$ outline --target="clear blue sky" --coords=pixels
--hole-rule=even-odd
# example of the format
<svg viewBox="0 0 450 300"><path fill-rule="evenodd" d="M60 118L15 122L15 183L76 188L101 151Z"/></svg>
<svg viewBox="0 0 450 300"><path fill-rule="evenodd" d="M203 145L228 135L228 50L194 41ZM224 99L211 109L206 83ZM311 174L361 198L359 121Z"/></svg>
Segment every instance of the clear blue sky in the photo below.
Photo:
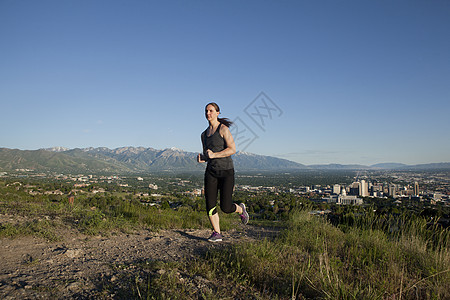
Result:
<svg viewBox="0 0 450 300"><path fill-rule="evenodd" d="M69 148L139 146L161 149L175 147L194 152L201 150L200 134L207 125L204 115L204 104L214 100L221 106L222 116L243 121L257 137L244 151L284 158L305 164L348 163L368 164L397 162L409 164L450 161L450 1L209 1L100 1L76 0L32 1L0 0L0 147L27 149L61 146ZM246 114L261 101L251 102L263 91L278 108L261 128Z"/></svg>

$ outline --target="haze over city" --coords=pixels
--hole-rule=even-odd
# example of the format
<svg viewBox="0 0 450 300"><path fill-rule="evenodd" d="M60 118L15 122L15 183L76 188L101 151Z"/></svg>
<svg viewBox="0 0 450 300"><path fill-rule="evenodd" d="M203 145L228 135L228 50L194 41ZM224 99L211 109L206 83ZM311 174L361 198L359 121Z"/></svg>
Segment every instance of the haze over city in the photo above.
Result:
<svg viewBox="0 0 450 300"><path fill-rule="evenodd" d="M450 6L449 1L319 1L51 1L0 1L0 35L2 42L0 61L0 98L2 109L0 121L0 147L28 150L58 146L70 148L140 146L161 149L175 147L192 152L201 151L200 133L208 126L204 114L205 103L218 102L223 117L236 121L234 132L238 150L283 158L304 164L372 164L390 162L410 164L450 162L450 41L448 37Z"/></svg>

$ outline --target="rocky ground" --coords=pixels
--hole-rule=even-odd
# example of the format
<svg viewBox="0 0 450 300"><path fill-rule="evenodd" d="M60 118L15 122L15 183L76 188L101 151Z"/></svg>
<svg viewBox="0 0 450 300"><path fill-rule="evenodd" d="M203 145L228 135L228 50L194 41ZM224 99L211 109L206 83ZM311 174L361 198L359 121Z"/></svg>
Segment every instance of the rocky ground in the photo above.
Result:
<svg viewBox="0 0 450 300"><path fill-rule="evenodd" d="M141 265L160 261L164 262L179 261L183 259L192 259L205 253L208 249L224 247L233 243L256 240L276 235L276 231L250 225L224 233L224 241L220 243L210 243L206 239L210 234L210 230L165 230L154 232L143 230L129 234L121 233L112 233L107 236L88 236L69 230L62 233L63 239L58 242L49 242L45 240L33 237L22 237L14 239L0 239L0 299L99 299L124 299L132 296L136 297L136 286L132 284L133 279L139 280ZM161 269L154 271L160 274L166 271Z"/></svg>

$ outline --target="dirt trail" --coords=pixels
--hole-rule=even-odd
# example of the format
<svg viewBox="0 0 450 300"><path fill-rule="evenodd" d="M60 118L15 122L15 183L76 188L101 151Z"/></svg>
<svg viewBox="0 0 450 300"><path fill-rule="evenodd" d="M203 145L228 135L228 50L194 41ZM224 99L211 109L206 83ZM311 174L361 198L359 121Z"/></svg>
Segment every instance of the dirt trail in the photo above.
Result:
<svg viewBox="0 0 450 300"><path fill-rule="evenodd" d="M252 241L276 235L276 230L262 228L249 225L242 228L224 232L224 242L216 243L210 243L206 239L210 234L210 230L164 230L157 232L152 232L143 230L129 234L120 233L107 236L88 236L69 231L63 233L64 239L59 242L48 242L42 239L31 237L25 237L14 239L0 239L0 299L65 299L69 298L82 299L123 299L123 291L131 291L132 287L127 287L129 282L123 280L124 276L131 278L138 275L139 271L137 264L155 261L177 261L184 258L190 258L202 255L209 249L220 247L244 241Z"/></svg>

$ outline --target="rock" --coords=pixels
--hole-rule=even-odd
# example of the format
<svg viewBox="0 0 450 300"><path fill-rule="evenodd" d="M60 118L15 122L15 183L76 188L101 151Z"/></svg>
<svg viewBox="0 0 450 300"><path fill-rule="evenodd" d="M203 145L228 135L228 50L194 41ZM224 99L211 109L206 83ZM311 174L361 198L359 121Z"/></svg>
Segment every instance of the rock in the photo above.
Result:
<svg viewBox="0 0 450 300"><path fill-rule="evenodd" d="M79 286L79 283L77 282L72 282L74 283L70 283L66 288L71 291L77 290Z"/></svg>
<svg viewBox="0 0 450 300"><path fill-rule="evenodd" d="M70 249L65 252L65 254L66 256L73 259L74 258L80 255L81 254L81 250L79 249Z"/></svg>

